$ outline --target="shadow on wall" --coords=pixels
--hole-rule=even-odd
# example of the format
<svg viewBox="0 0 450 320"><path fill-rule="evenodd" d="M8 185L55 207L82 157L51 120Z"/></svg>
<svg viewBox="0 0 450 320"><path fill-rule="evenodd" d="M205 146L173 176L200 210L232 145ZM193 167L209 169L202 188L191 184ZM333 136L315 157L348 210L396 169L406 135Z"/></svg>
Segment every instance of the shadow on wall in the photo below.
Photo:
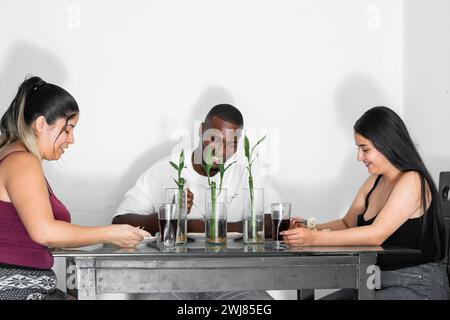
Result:
<svg viewBox="0 0 450 320"><path fill-rule="evenodd" d="M426 157L426 155L421 155L424 160L426 165L432 176L437 188L439 185L439 178L440 172L446 172L450 171L450 157L436 156L431 155L430 157Z"/></svg>
<svg viewBox="0 0 450 320"><path fill-rule="evenodd" d="M60 60L50 52L28 43L22 43L20 42L13 46L3 64L0 68L0 111L2 115L9 106L18 89L19 85L24 81L27 75L33 75L41 77L45 80L62 86L66 78L66 70Z"/></svg>
<svg viewBox="0 0 450 320"><path fill-rule="evenodd" d="M44 163L45 171L49 181L56 194L60 196L60 200L64 202L72 214L74 222L83 225L101 225L110 224L115 211L122 200L124 195L135 183L138 177L146 170L158 161L171 153L177 143L168 139L160 142L142 153L136 157L128 169L118 178L113 178L109 176L99 176L94 174L87 176L75 175L64 170L64 165L61 166L56 163ZM188 126L193 128L194 120L203 119L213 105L226 100L227 103L232 100L229 93L222 88L213 87L204 91L204 92L193 105L193 111ZM162 117L160 127L162 131L168 126L168 118ZM190 134L197 133L197 129L191 131ZM97 161L102 161L105 159L101 159Z"/></svg>
<svg viewBox="0 0 450 320"><path fill-rule="evenodd" d="M121 201L123 196L135 183L138 177L145 171L161 159L170 155L174 148L179 142L170 140L169 139L164 141L160 141L157 145L145 151L136 158L131 165L121 177L119 183L117 183L118 192L114 194L121 194L121 197L111 199L116 204L114 210L117 208ZM201 94L191 108L191 115L186 126L189 130L190 139L188 140L193 142L196 138L192 135L198 134L198 127L194 127L199 121L203 121L206 115L213 106L220 103L232 103L233 101L231 94L226 90L220 87L209 87ZM168 118L164 117L160 126L162 130L168 127ZM114 215L112 211L111 216Z"/></svg>
<svg viewBox="0 0 450 320"><path fill-rule="evenodd" d="M234 101L233 97L230 92L223 88L218 86L212 86L205 89L204 91L199 97L192 107L191 117L189 121L188 127L197 133L198 128L195 128L194 126L196 122L202 122L205 118L208 112L216 105L225 103L234 105ZM235 107L239 109L239 105Z"/></svg>
<svg viewBox="0 0 450 320"><path fill-rule="evenodd" d="M357 161L356 146L353 151L347 155L336 178L332 179L321 184L301 184L301 180L291 185L281 185L275 181L275 186L279 191L283 198L287 195L292 195L292 199L283 199L284 201L297 202L301 205L294 209L293 214L304 217L316 216L320 222L324 222L341 217L341 211L345 212L350 206L358 190L368 176L367 170ZM353 126L357 119L367 110L374 106L381 105L387 105L388 101L378 84L371 78L364 74L352 74L343 79L341 83L336 87L334 94L334 105L336 109L336 118L340 128L353 137ZM309 159L308 163L315 163L315 159ZM344 150L350 150L353 145ZM314 168L314 170L322 170L319 168ZM332 135L333 131L328 133Z"/></svg>

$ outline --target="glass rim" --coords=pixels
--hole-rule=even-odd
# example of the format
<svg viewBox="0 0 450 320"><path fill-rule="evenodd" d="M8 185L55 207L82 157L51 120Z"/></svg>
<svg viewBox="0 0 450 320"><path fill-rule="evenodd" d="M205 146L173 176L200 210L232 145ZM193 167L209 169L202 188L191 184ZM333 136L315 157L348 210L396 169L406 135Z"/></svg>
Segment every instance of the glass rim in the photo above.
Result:
<svg viewBox="0 0 450 320"><path fill-rule="evenodd" d="M161 208L161 207L170 206L177 206L177 204L170 202L171 203L167 202L162 202L164 203L160 203L158 207Z"/></svg>
<svg viewBox="0 0 450 320"><path fill-rule="evenodd" d="M164 203L166 204L161 204L158 208L157 214L158 220L178 220L180 216L179 210L178 209L178 205L173 203ZM170 206L168 210L165 209L169 206Z"/></svg>
<svg viewBox="0 0 450 320"><path fill-rule="evenodd" d="M270 204L271 206L276 205L290 205L291 207L292 203L283 202L279 202L277 203L272 203Z"/></svg>

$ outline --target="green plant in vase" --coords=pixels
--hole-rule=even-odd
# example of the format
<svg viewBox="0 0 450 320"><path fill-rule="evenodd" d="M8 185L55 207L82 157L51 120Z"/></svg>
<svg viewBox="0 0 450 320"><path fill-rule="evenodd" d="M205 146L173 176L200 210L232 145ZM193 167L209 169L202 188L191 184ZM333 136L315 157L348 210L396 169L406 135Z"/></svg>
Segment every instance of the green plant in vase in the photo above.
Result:
<svg viewBox="0 0 450 320"><path fill-rule="evenodd" d="M186 243L187 239L187 192L185 189L185 185L187 180L181 176L183 168L185 168L184 163L184 150L182 150L179 156L178 165L171 161L169 161L170 165L177 171L177 179L174 179L175 184L177 185L177 189L173 190L172 188L173 193L168 196L176 199L169 201L176 202L179 212L179 216L177 226L177 243L181 244Z"/></svg>
<svg viewBox="0 0 450 320"><path fill-rule="evenodd" d="M210 207L211 205L210 212L209 222L206 218L206 227L207 243L209 238L210 242L216 243L220 237L219 226L220 215L221 213L219 209L217 200L223 191L222 186L223 180L225 173L236 161L231 163L226 166L222 163L218 162L219 172L219 187L217 191L217 185L216 181L211 180L210 174L213 164L212 148L208 146L206 152L205 160L203 166L208 178L208 184L210 188L210 198L211 200ZM223 195L224 201L223 206L226 206L226 195L227 194ZM204 208L208 211L208 205ZM222 236L226 237L226 233ZM222 210L226 210L224 207ZM226 226L226 220L225 223L225 228Z"/></svg>
<svg viewBox="0 0 450 320"><path fill-rule="evenodd" d="M182 208L182 197L185 184L187 180L185 178L181 177L182 170L184 169L184 150L182 150L180 154L179 159L178 165L171 161L169 161L169 162L174 169L177 170L177 175L178 173L177 181L175 178L174 180L177 186L179 191L178 196L178 202L177 204L179 208Z"/></svg>
<svg viewBox="0 0 450 320"><path fill-rule="evenodd" d="M254 162L259 155L253 156L256 147L266 139L267 135L266 135L259 140L257 142L252 148L250 142L246 134L244 140L244 141L244 147L245 155L247 159L248 181L249 203L250 217L250 221L247 221L247 226L250 230L244 230L244 240L249 243L258 242L258 231L257 224L258 226L257 215L258 215L257 208L255 204L255 195L254 180L252 171L252 167ZM264 241L264 228L262 224L262 241ZM244 205L244 210L248 209ZM263 219L261 223L263 224ZM263 194L260 196L263 197ZM264 217L261 218L264 219Z"/></svg>

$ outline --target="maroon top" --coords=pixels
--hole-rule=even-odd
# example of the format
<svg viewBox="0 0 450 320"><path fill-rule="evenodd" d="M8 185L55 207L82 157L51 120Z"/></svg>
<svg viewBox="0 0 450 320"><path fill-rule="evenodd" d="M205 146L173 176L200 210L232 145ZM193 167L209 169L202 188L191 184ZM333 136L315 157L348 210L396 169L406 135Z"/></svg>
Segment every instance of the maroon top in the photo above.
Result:
<svg viewBox="0 0 450 320"><path fill-rule="evenodd" d="M0 200L0 262L5 264L29 267L41 269L48 269L52 268L54 261L53 257L45 247L33 241L25 228L15 208L12 203ZM66 208L56 197L49 186L48 187L50 194L49 198L53 213L54 219L69 222L71 221L70 213Z"/></svg>

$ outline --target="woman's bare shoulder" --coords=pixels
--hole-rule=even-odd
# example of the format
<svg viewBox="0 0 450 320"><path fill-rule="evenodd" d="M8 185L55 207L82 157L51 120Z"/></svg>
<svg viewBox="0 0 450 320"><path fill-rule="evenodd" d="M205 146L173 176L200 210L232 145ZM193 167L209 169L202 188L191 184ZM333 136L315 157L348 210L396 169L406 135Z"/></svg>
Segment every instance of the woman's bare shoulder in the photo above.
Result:
<svg viewBox="0 0 450 320"><path fill-rule="evenodd" d="M400 190L402 190L411 193L411 194L420 195L422 186L421 181L421 176L418 172L414 171L408 171L403 174L398 181L395 186L395 189ZM427 189L427 191L429 191L429 187L427 182L425 182L425 185Z"/></svg>
<svg viewBox="0 0 450 320"><path fill-rule="evenodd" d="M4 176L15 175L20 174L20 172L31 172L42 173L42 167L39 159L31 153L25 150L20 150L20 152L14 152L9 154L5 157L1 163L2 170Z"/></svg>
<svg viewBox="0 0 450 320"><path fill-rule="evenodd" d="M367 195L374 185L376 180L378 177L378 175L374 174L372 174L366 179L361 187L361 190L362 194Z"/></svg>

